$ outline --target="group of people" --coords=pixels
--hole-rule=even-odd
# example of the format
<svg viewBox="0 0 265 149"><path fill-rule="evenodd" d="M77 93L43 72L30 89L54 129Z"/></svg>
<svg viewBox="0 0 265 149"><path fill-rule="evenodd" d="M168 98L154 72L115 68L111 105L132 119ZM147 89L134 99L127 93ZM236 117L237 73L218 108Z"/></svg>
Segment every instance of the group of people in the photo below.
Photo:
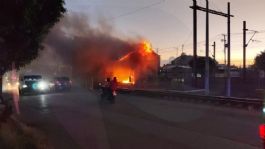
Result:
<svg viewBox="0 0 265 149"><path fill-rule="evenodd" d="M109 78L108 77L102 85L102 98L105 98L113 102L114 102L115 98L114 96L116 95L117 86L118 84L117 79L115 76L112 80Z"/></svg>

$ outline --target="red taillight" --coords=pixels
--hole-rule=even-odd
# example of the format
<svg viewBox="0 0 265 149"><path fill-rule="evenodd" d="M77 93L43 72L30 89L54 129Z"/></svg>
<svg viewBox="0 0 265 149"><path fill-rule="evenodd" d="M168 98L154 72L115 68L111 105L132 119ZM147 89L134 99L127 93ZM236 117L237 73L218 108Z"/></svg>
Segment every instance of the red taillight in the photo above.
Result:
<svg viewBox="0 0 265 149"><path fill-rule="evenodd" d="M265 124L261 124L259 127L259 133L261 138L264 139L265 139Z"/></svg>

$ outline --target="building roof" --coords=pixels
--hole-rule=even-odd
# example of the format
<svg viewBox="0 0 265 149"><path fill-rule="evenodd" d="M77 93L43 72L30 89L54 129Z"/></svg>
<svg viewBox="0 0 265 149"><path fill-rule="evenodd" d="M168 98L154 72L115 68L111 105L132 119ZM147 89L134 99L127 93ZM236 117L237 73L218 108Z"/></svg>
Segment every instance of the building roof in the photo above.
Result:
<svg viewBox="0 0 265 149"><path fill-rule="evenodd" d="M171 64L181 66L189 66L190 61L194 58L190 55L187 55L183 53L182 55L178 57L171 61Z"/></svg>

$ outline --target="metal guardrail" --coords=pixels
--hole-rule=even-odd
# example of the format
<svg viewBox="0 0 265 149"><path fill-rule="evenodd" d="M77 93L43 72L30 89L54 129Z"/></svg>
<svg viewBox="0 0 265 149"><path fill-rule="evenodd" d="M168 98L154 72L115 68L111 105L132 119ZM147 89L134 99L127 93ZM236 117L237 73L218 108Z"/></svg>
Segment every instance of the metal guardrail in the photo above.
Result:
<svg viewBox="0 0 265 149"><path fill-rule="evenodd" d="M228 105L232 107L246 108L249 109L255 109L259 110L263 108L263 101L262 99L242 98L232 97L216 96L200 95L192 92L168 90L154 90L136 89L132 90L126 89L120 89L118 90L122 93L128 93L136 95L141 95L149 97L158 97L169 100L178 100L185 101L202 102L213 103L223 105Z"/></svg>

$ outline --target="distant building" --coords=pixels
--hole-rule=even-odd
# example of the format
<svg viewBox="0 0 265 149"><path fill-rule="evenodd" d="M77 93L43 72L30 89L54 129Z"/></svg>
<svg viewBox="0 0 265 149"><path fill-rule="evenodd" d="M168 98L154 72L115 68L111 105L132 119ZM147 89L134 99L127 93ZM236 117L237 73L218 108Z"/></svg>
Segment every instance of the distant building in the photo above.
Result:
<svg viewBox="0 0 265 149"><path fill-rule="evenodd" d="M182 53L181 56L178 57L171 61L172 66L173 65L180 66L188 66L189 68L189 64L190 62L193 58L193 56L189 55L184 54L186 53Z"/></svg>
<svg viewBox="0 0 265 149"><path fill-rule="evenodd" d="M217 77L221 78L226 77L226 75L227 65L223 64L218 64L217 67L217 69L215 73L215 77ZM231 78L232 77L240 77L241 73L241 72L239 68L235 66L231 66L230 69Z"/></svg>
<svg viewBox="0 0 265 149"><path fill-rule="evenodd" d="M189 55L187 55L183 53L182 55L178 57L173 60L172 60L170 64L167 64L162 67L160 71L160 78L179 83L189 84L191 83L192 75L192 69L189 65L189 64L193 57Z"/></svg>

